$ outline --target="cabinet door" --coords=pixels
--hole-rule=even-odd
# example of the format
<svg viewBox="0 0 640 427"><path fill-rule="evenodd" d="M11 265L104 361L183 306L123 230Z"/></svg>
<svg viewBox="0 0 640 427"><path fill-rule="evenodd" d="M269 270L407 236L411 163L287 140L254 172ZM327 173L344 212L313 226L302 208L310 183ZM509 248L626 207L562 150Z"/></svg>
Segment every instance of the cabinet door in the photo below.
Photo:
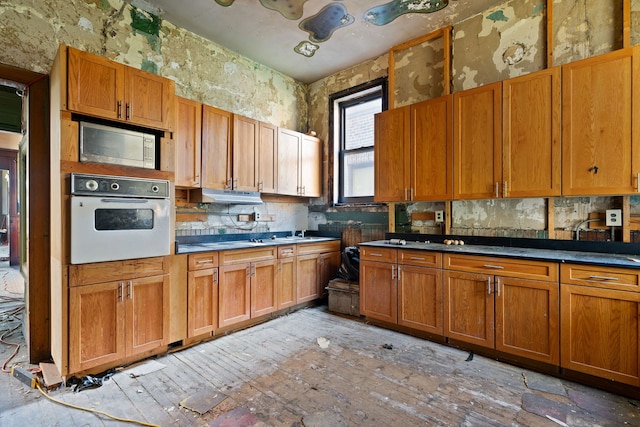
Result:
<svg viewBox="0 0 640 427"><path fill-rule="evenodd" d="M202 145L201 162L202 166L201 175L201 188L224 189L231 189L231 145L232 113L212 107L204 105L202 111Z"/></svg>
<svg viewBox="0 0 640 427"><path fill-rule="evenodd" d="M443 335L443 293L442 270L404 265L399 265L398 270L398 324L412 328L429 332L439 335Z"/></svg>
<svg viewBox="0 0 640 427"><path fill-rule="evenodd" d="M120 64L95 55L72 48L68 48L68 83L67 106L69 110L107 119L117 120L124 119L124 66Z"/></svg>
<svg viewBox="0 0 640 427"><path fill-rule="evenodd" d="M495 297L496 344L495 348L500 351L555 365L559 365L559 286L557 282L545 282L501 277L497 277L494 291Z"/></svg>
<svg viewBox="0 0 640 427"><path fill-rule="evenodd" d="M259 157L258 172L259 176L258 191L271 194L277 193L277 182L278 178L277 171L277 127L266 123L260 122L259 127Z"/></svg>
<svg viewBox="0 0 640 427"><path fill-rule="evenodd" d="M265 261L251 263L251 318L256 317L270 313L276 310L277 303L276 280L276 274L277 260Z"/></svg>
<svg viewBox="0 0 640 427"><path fill-rule="evenodd" d="M250 265L245 263L223 266L219 268L219 327L222 328L246 320L250 319L250 286L251 282L250 269Z"/></svg>
<svg viewBox="0 0 640 427"><path fill-rule="evenodd" d="M70 294L69 313L69 372L77 372L115 361L125 357L126 348L125 343L125 316L123 299L124 291L122 282L111 282L108 283L73 287L69 289Z"/></svg>
<svg viewBox="0 0 640 427"><path fill-rule="evenodd" d="M302 255L297 257L297 262L296 266L297 270L297 277L298 281L297 286L297 302L301 303L314 300L320 297L318 286L319 280L318 254L311 254L307 255Z"/></svg>
<svg viewBox="0 0 640 427"><path fill-rule="evenodd" d="M444 271L445 302L444 309L444 333L446 337L494 349L494 315L493 276L478 274L449 271Z"/></svg>
<svg viewBox="0 0 640 427"><path fill-rule="evenodd" d="M306 135L302 135L300 151L300 162L298 166L300 181L300 192L302 196L309 197L318 197L322 196L322 175L323 153L323 143L320 139Z"/></svg>
<svg viewBox="0 0 640 427"><path fill-rule="evenodd" d="M561 367L640 387L640 293L561 284Z"/></svg>
<svg viewBox="0 0 640 427"><path fill-rule="evenodd" d="M453 160L452 153L453 149L452 140L452 96L449 95L411 105L411 185L413 201L440 200L448 200L452 199Z"/></svg>
<svg viewBox="0 0 640 427"><path fill-rule="evenodd" d="M188 337L192 337L211 332L217 328L218 320L218 268L192 271L188 271L188 308L187 329Z"/></svg>
<svg viewBox="0 0 640 427"><path fill-rule="evenodd" d="M409 162L410 156L410 111L409 106L388 110L375 115L374 173L375 178L374 201L379 202L394 202L410 200L410 166Z"/></svg>
<svg viewBox="0 0 640 427"><path fill-rule="evenodd" d="M503 120L502 175L503 179L502 196L515 198L559 196L561 192L561 145L560 141L561 129L561 90L560 67L556 67L503 81Z"/></svg>
<svg viewBox="0 0 640 427"><path fill-rule="evenodd" d="M201 155L202 121L202 104L184 98L176 97L176 113L177 119L176 128L174 136L175 142L175 185L178 187L187 187L196 188L200 187Z"/></svg>
<svg viewBox="0 0 640 427"><path fill-rule="evenodd" d="M169 315L169 290L170 280L169 275L163 275L131 280L126 283L127 328L125 333L127 338L127 355L129 356L140 353L168 344L169 325L168 321Z"/></svg>
<svg viewBox="0 0 640 427"><path fill-rule="evenodd" d="M326 289L330 280L336 279L338 269L340 265L340 252L332 252L328 253L319 254L319 276L318 289L319 295L327 294Z"/></svg>
<svg viewBox="0 0 640 427"><path fill-rule="evenodd" d="M634 193L638 190L637 175L640 171L637 154L639 135L631 128L638 123L638 109L633 107L632 102L639 99L640 85L636 84L638 63L637 49L629 48L563 65L562 70L563 87L562 91L563 151L562 191L564 196L625 194Z"/></svg>
<svg viewBox="0 0 640 427"><path fill-rule="evenodd" d="M300 148L301 134L287 129L279 128L278 130L277 151L278 193L284 195L290 195L294 196L299 195L299 188L298 165L300 156L299 152Z"/></svg>
<svg viewBox="0 0 640 427"><path fill-rule="evenodd" d="M173 107L174 86L172 81L160 76L130 67L125 67L125 98L126 102L125 113L126 120L139 125L162 129L168 129L169 117Z"/></svg>
<svg viewBox="0 0 640 427"><path fill-rule="evenodd" d="M297 281L296 258L294 257L279 259L278 261L277 284L277 309L283 309L297 304Z"/></svg>
<svg viewBox="0 0 640 427"><path fill-rule="evenodd" d="M233 129L233 144L232 155L233 169L232 167L233 182L232 186L234 190L249 191L258 191L258 161L259 121L240 116L234 114Z"/></svg>
<svg viewBox="0 0 640 427"><path fill-rule="evenodd" d="M373 262L369 261L361 261L360 266L360 314L372 318L381 320L392 323L397 323L397 293L396 268L395 264Z"/></svg>
<svg viewBox="0 0 640 427"><path fill-rule="evenodd" d="M501 181L501 81L477 88L459 92L453 95L454 111L453 121L454 151L454 190L453 199L482 199L499 197L499 188Z"/></svg>

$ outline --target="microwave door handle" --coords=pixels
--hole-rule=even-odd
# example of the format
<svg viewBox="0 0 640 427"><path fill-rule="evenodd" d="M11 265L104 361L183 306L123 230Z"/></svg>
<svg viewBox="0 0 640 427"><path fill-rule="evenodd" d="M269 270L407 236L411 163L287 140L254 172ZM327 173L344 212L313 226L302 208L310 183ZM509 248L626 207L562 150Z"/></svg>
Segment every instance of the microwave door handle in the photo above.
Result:
<svg viewBox="0 0 640 427"><path fill-rule="evenodd" d="M137 199L117 198L104 198L100 201L106 203L132 203L130 204L139 203L147 203L150 201L146 199Z"/></svg>

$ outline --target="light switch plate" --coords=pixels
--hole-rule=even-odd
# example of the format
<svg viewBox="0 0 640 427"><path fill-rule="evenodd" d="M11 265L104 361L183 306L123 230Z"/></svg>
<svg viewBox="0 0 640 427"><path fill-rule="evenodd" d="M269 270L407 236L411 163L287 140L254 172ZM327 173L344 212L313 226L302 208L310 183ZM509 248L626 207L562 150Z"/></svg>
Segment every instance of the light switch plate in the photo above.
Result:
<svg viewBox="0 0 640 427"><path fill-rule="evenodd" d="M622 213L621 209L609 209L611 210L606 210L606 220L605 222L606 226L622 226Z"/></svg>

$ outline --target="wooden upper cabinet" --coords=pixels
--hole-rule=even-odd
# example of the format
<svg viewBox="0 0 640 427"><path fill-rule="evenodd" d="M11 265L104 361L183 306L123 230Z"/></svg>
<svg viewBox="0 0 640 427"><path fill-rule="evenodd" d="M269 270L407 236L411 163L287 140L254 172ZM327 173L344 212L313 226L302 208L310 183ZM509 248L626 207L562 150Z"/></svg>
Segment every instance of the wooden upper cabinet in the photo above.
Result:
<svg viewBox="0 0 640 427"><path fill-rule="evenodd" d="M454 186L453 199L484 199L499 197L501 181L501 93L502 83L499 82L453 94L454 114L453 120L454 126Z"/></svg>
<svg viewBox="0 0 640 427"><path fill-rule="evenodd" d="M640 132L639 111L631 102L640 99L640 86L637 82L639 66L638 48L627 48L567 64L562 66L563 97L562 104L563 135L563 163L562 192L564 196L626 194L638 192L638 174L640 170L640 159L638 155Z"/></svg>
<svg viewBox="0 0 640 427"><path fill-rule="evenodd" d="M232 174L233 175L232 186L233 190L250 191L258 191L258 160L259 122L256 120L233 114L233 127Z"/></svg>
<svg viewBox="0 0 640 427"><path fill-rule="evenodd" d="M416 201L439 200L450 200L452 196L453 161L452 156L452 97L449 95L411 105L411 200Z"/></svg>
<svg viewBox="0 0 640 427"><path fill-rule="evenodd" d="M410 165L409 161L410 141L410 108L407 106L382 112L375 115L374 171L375 179L374 200L378 202L396 202L410 200L409 190L410 184Z"/></svg>
<svg viewBox="0 0 640 427"><path fill-rule="evenodd" d="M278 127L277 150L277 182L278 194L286 195L312 197L321 197L323 188L322 179L323 144L321 139L294 131Z"/></svg>
<svg viewBox="0 0 640 427"><path fill-rule="evenodd" d="M177 121L174 135L175 143L175 185L179 187L191 187L196 188L200 186L201 164L202 117L202 104L186 99L180 97L176 97L176 113Z"/></svg>
<svg viewBox="0 0 640 427"><path fill-rule="evenodd" d="M143 71L85 52L69 47L67 70L67 106L69 110L106 119L126 122L138 125L160 129L169 129L171 112L173 107L174 84L171 80Z"/></svg>
<svg viewBox="0 0 640 427"><path fill-rule="evenodd" d="M278 176L277 173L277 142L278 134L277 127L260 121L259 126L259 135L258 174L259 178L258 183L258 190L263 193L277 193Z"/></svg>
<svg viewBox="0 0 640 427"><path fill-rule="evenodd" d="M278 129L277 149L278 193L284 195L290 195L294 196L299 195L298 172L298 165L300 154L299 154L301 138L301 134L297 132L282 128Z"/></svg>
<svg viewBox="0 0 640 427"><path fill-rule="evenodd" d="M232 113L212 107L204 105L202 111L202 136L201 161L202 167L200 184L202 188L223 189L231 189L231 135L233 127L233 117Z"/></svg>
<svg viewBox="0 0 640 427"><path fill-rule="evenodd" d="M303 134L301 138L300 161L298 168L299 172L300 188L301 195L307 197L318 197L322 196L322 170L323 148L322 140L315 137Z"/></svg>
<svg viewBox="0 0 640 427"><path fill-rule="evenodd" d="M504 81L502 89L502 124L503 128L502 151L502 177L501 196L518 198L559 196L561 192L561 88L560 67L555 67Z"/></svg>
<svg viewBox="0 0 640 427"><path fill-rule="evenodd" d="M124 75L124 65L106 59L92 54L68 47L68 83L67 106L69 110L101 117L106 119L119 120L123 115L123 102L125 94Z"/></svg>

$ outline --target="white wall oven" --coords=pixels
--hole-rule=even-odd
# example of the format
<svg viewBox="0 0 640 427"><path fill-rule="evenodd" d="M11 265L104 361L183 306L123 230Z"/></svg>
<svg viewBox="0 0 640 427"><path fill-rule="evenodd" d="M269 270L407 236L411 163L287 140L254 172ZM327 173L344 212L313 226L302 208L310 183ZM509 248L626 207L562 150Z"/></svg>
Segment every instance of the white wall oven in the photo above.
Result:
<svg viewBox="0 0 640 427"><path fill-rule="evenodd" d="M146 179L116 176L80 174L73 173L71 177L71 216L70 263L75 264L142 258L169 255L171 249L169 183L165 180Z"/></svg>

